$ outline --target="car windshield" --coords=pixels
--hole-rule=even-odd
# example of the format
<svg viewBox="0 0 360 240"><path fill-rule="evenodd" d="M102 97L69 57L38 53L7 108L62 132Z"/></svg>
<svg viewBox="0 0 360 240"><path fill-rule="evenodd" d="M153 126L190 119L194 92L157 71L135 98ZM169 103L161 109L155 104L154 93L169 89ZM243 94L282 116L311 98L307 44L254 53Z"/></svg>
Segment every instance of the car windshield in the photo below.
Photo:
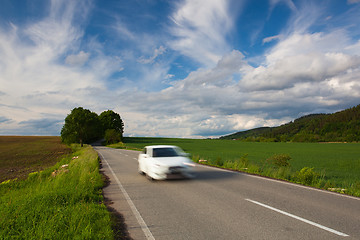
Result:
<svg viewBox="0 0 360 240"><path fill-rule="evenodd" d="M154 148L153 151L153 157L169 157L180 156L178 152L173 148Z"/></svg>

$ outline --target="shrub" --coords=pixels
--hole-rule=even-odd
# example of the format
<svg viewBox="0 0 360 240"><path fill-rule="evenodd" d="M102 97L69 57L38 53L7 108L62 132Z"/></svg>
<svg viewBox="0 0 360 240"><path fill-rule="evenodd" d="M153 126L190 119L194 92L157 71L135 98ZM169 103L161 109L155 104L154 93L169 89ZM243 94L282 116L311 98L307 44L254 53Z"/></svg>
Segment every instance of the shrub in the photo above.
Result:
<svg viewBox="0 0 360 240"><path fill-rule="evenodd" d="M227 169L235 169L236 163L236 162L230 160L226 160L223 164L223 167Z"/></svg>
<svg viewBox="0 0 360 240"><path fill-rule="evenodd" d="M290 162L291 158L288 154L274 154L274 155L267 159L266 158L266 162L277 167L289 167L290 165L289 160Z"/></svg>
<svg viewBox="0 0 360 240"><path fill-rule="evenodd" d="M319 174L314 171L313 168L305 167L301 169L297 175L297 177L298 181L304 184L309 185L313 184L317 179L319 176Z"/></svg>
<svg viewBox="0 0 360 240"><path fill-rule="evenodd" d="M260 167L254 164L249 164L248 168L246 172L256 174L260 174L262 171Z"/></svg>
<svg viewBox="0 0 360 240"><path fill-rule="evenodd" d="M288 167L280 167L275 173L275 178L277 178L285 180L291 180L292 176L292 173L290 168Z"/></svg>
<svg viewBox="0 0 360 240"><path fill-rule="evenodd" d="M249 163L248 157L247 159L248 154L244 154L240 159L240 163L241 163L243 167L247 167Z"/></svg>
<svg viewBox="0 0 360 240"><path fill-rule="evenodd" d="M215 161L215 165L219 166L220 167L224 165L224 162L222 158L218 156Z"/></svg>

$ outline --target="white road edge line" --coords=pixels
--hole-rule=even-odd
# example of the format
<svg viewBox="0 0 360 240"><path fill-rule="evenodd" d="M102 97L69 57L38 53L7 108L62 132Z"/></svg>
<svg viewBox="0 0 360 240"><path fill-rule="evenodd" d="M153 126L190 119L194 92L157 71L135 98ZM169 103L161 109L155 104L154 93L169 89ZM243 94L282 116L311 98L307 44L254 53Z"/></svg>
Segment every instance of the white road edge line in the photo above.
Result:
<svg viewBox="0 0 360 240"><path fill-rule="evenodd" d="M302 218L297 216L283 211L272 207L262 203L249 199L244 199L250 202L254 203L261 206L277 212L282 214L296 219L306 223L322 229L340 236L346 237L350 236L349 235L324 226L306 219Z"/></svg>
<svg viewBox="0 0 360 240"><path fill-rule="evenodd" d="M98 152L101 156L101 157L105 162L109 168L119 187L129 205L139 224L144 233L146 238L149 240L155 240L155 239L152 234L147 225L141 216L139 212L131 199L121 183L115 174L111 167L107 161L100 152Z"/></svg>

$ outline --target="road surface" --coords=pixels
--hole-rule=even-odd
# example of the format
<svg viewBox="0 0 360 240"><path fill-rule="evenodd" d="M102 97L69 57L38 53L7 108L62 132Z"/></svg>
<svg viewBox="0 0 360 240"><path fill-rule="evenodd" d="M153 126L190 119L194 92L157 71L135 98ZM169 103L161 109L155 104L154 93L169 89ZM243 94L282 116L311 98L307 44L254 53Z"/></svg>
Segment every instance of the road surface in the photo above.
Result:
<svg viewBox="0 0 360 240"><path fill-rule="evenodd" d="M110 178L111 184L104 189L105 196L113 201L112 207L124 216L130 236L135 239L270 239L360 239L360 198L351 197L256 176L203 166L195 166L196 178L191 180L151 181L137 172L137 157L140 152L94 146L102 160L103 171Z"/></svg>

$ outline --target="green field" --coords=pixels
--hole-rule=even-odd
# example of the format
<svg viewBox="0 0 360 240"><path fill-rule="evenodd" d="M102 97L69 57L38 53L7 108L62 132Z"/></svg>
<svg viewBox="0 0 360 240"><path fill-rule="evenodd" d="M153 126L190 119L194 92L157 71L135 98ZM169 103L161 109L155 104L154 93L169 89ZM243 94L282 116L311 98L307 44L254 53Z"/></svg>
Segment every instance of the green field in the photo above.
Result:
<svg viewBox="0 0 360 240"><path fill-rule="evenodd" d="M229 140L191 139L157 138L124 138L126 146L141 148L147 145L165 144L176 145L182 148L194 158L206 159L212 166L219 162L226 162L236 161L246 154L250 166L253 166L254 172L250 168L243 171L269 176L276 177L276 173L270 173L266 165L266 159L276 154L287 154L291 157L290 164L290 168L286 170L287 174L294 176L284 177L280 176L280 178L296 182L294 178L295 174L305 167L311 167L318 175L318 182L311 184L317 187L326 188L346 188L348 194L360 196L360 144L356 143L277 143L255 142L245 142ZM227 167L225 164L219 167Z"/></svg>

